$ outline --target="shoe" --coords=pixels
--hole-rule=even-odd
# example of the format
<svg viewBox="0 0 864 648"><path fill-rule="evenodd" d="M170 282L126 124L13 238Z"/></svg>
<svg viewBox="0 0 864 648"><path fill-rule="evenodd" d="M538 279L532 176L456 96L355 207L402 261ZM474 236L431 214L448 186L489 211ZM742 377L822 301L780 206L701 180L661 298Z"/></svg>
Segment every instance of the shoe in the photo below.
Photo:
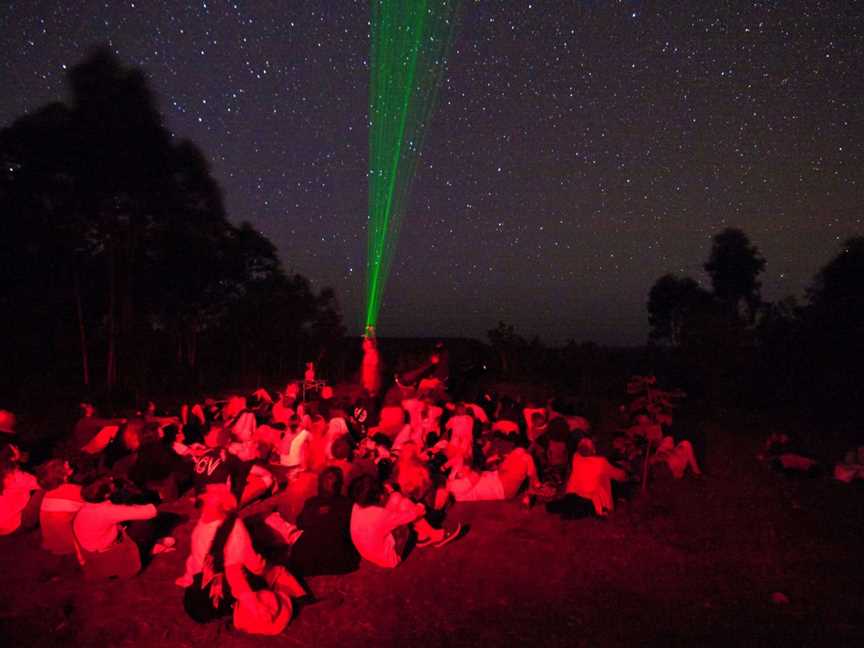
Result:
<svg viewBox="0 0 864 648"><path fill-rule="evenodd" d="M463 526L460 522L454 529L450 531L445 533L444 537L439 541L434 544L435 548L441 548L454 541L460 538L463 530Z"/></svg>

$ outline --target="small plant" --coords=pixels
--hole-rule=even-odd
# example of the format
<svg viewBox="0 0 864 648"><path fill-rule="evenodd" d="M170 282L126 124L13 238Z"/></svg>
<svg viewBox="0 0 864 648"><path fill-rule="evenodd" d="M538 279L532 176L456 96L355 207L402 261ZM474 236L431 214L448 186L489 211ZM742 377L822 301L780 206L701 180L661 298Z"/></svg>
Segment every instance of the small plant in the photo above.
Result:
<svg viewBox="0 0 864 648"><path fill-rule="evenodd" d="M632 398L627 408L630 418L636 422L627 432L633 444L644 451L642 477L642 493L647 490L649 462L652 450L662 439L664 426L669 427L673 422L672 412L680 400L687 395L679 389L669 391L658 388L656 376L636 376L631 377L627 385L627 392Z"/></svg>

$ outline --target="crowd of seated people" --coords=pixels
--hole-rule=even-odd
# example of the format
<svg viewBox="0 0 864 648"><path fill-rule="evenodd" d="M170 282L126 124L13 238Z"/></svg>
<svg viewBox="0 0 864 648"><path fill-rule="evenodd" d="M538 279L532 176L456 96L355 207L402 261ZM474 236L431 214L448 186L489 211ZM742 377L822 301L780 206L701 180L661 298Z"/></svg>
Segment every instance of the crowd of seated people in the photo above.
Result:
<svg viewBox="0 0 864 648"><path fill-rule="evenodd" d="M598 454L587 419L560 413L554 403L537 404L486 395L479 403L451 401L439 381L401 376L377 399L363 393L352 402L325 387L313 400L303 400L296 382L272 396L266 391L179 404L174 415L160 417L152 404L134 416L120 419L100 418L88 404L59 456L31 472L26 469L26 456L14 445L14 416L0 411L0 426L7 437L0 449L0 534L22 533L40 524L44 549L59 554L75 554L87 578L130 578L154 556L175 549L164 506L191 495L197 507L184 571L175 582L184 589L184 608L191 618L203 623L232 614L235 627L252 633L277 634L290 620L295 603L311 596L298 578L353 572L362 560L385 569L396 568L416 549L445 547L468 531L454 518L453 503L522 498L526 506L542 498L548 511L565 517L608 516L614 509L616 484L629 481L634 472L625 459L621 468ZM699 472L690 447L667 443L660 434L654 461L668 461L677 477L687 469Z"/></svg>

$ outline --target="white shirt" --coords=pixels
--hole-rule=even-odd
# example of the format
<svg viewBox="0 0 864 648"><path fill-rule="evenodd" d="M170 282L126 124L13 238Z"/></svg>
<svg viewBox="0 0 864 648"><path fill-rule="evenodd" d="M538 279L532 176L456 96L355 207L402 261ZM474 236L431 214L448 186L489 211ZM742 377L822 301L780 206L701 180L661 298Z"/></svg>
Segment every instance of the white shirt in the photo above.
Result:
<svg viewBox="0 0 864 648"><path fill-rule="evenodd" d="M392 568L398 565L401 560L395 549L395 541L392 531L417 519L421 513L419 507L408 500L394 493L385 507L375 506L361 507L357 504L353 505L350 527L352 541L363 558L381 567Z"/></svg>
<svg viewBox="0 0 864 648"><path fill-rule="evenodd" d="M81 547L89 552L98 552L107 549L114 544L118 537L120 523L125 521L150 519L156 517L157 509L153 504L139 505L118 505L107 501L98 503L85 503L75 518L73 524L74 533Z"/></svg>
<svg viewBox="0 0 864 648"><path fill-rule="evenodd" d="M294 467L299 467L305 465L306 453L306 447L310 434L308 430L302 429L296 435L287 430L280 444L280 462L283 466Z"/></svg>
<svg viewBox="0 0 864 648"><path fill-rule="evenodd" d="M3 491L0 495L0 535L6 535L16 531L21 524L21 513L29 501L32 492L39 489L39 484L35 477L28 473L17 468L6 474L3 486Z"/></svg>

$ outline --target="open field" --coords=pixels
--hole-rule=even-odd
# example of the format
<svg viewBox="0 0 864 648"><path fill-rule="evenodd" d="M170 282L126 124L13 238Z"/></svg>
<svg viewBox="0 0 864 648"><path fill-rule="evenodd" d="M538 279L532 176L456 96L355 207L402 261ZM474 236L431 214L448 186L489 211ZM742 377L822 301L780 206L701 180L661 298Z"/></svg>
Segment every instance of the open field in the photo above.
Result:
<svg viewBox="0 0 864 648"><path fill-rule="evenodd" d="M706 478L654 483L648 496L620 506L609 520L562 521L537 507L527 511L514 502L456 505L451 517L471 524L469 535L443 549L416 549L398 569L387 571L365 564L354 575L311 578L309 584L320 602L303 607L282 637L267 639L247 637L222 624L197 626L182 613L182 592L172 582L182 571L192 519L176 528L179 551L156 557L140 576L127 582L85 583L72 558L57 558L39 550L39 531L1 540L0 640L7 646L249 646L253 645L364 646L533 645L537 646L660 645L864 645L864 563L861 553L864 489L833 482L829 477L795 480L774 473L753 458L758 446L747 430L734 434L718 423L705 425ZM189 516L195 512L187 502L173 508ZM789 603L772 602L774 593L783 593Z"/></svg>

